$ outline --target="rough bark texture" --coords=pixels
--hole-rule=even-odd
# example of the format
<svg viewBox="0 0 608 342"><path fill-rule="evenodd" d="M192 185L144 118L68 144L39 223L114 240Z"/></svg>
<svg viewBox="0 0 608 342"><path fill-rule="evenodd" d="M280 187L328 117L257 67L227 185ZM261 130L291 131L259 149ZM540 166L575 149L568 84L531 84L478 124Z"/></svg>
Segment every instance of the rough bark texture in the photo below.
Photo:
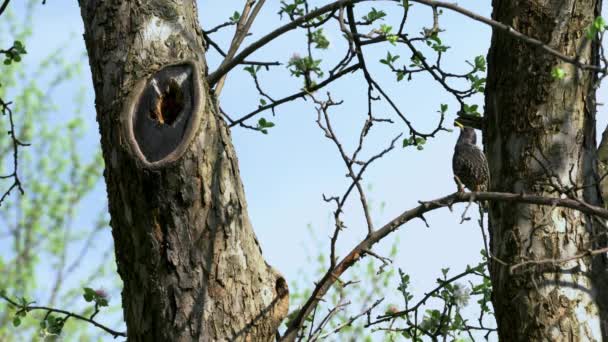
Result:
<svg viewBox="0 0 608 342"><path fill-rule="evenodd" d="M80 6L85 28L85 37L96 94L96 107L105 164L105 176L119 273L124 283L122 298L129 341L212 341L233 340L270 341L288 309L287 286L284 279L264 261L249 220L236 157L226 125L218 115L217 106L204 81L206 71L203 43L197 18L196 4L191 0L124 1L120 0L80 0ZM162 130L173 122L190 118L194 134L185 133L182 148L160 161L148 161L137 151L145 149L131 134L130 111L142 105L134 97L151 76L164 67L191 59L194 73L191 83L199 79L202 103L197 106L191 102L193 93L181 94L177 85L168 83L165 101L147 104L159 106L150 116ZM198 84L190 84L184 91L193 92ZM141 144L152 141L151 135L139 140ZM199 113L187 113L189 108Z"/></svg>
<svg viewBox="0 0 608 342"><path fill-rule="evenodd" d="M560 182L565 186L591 185L575 192L591 204L601 203L597 181L594 94L591 87L594 76L563 63L529 44L495 30L488 58L488 81L486 93L486 125L484 139L491 172L491 190L532 193L554 196L548 184ZM606 308L608 301L605 293L606 265L605 255L592 258L582 258L563 263L521 268L510 274L509 269L494 260L490 266L494 290L493 300L501 341L600 341L606 338ZM496 257L508 263L549 258L563 259L606 244L597 226L591 218L573 210L520 204L494 203L490 211L491 250ZM600 1L552 0L493 0L493 18L529 36L538 38L567 55L579 55L584 63L594 63L596 48L584 40L585 30L599 12ZM553 79L550 72L556 66L568 72L564 80Z"/></svg>

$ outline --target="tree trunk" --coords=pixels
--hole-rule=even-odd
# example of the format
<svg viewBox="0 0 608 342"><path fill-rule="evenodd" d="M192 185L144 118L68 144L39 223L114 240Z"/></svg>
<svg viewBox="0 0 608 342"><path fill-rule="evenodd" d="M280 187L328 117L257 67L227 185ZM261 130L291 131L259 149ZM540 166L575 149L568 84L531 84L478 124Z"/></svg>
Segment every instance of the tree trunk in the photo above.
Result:
<svg viewBox="0 0 608 342"><path fill-rule="evenodd" d="M569 194L575 194L591 204L601 204L598 186L595 131L595 96L592 86L595 77L592 72L579 70L527 43L495 30L488 58L488 78L486 94L486 123L484 139L492 177L491 189L497 191L533 193L549 196L557 196L550 184L561 184L565 187L580 187ZM607 335L606 260L604 254L594 257L576 258L567 262L538 264L513 270L494 259L490 268L494 292L493 299L500 339L504 341L602 341ZM604 236L599 234L599 226L593 219L574 210L518 204L494 203L490 211L491 252L500 260L510 264L531 260L568 258L605 245ZM596 64L597 47L585 40L585 30L599 12L601 1L500 0L493 0L493 18L529 36L537 38L570 57L578 54L584 63ZM550 73L555 66L567 72L563 80L554 79Z"/></svg>
<svg viewBox="0 0 608 342"><path fill-rule="evenodd" d="M81 12L85 27L85 37L96 96L96 107L105 164L105 175L118 270L124 284L122 299L129 341L214 341L231 340L270 341L288 310L287 284L279 273L265 263L247 214L245 196L229 131L218 113L218 107L205 82L206 68L203 42L194 0L123 1L119 0L80 0Z"/></svg>

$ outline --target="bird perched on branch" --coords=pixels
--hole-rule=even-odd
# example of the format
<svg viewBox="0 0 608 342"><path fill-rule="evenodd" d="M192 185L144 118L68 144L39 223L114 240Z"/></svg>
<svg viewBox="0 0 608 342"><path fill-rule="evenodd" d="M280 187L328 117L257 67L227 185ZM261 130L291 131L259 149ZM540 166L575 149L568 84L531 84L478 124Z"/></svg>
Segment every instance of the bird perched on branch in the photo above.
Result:
<svg viewBox="0 0 608 342"><path fill-rule="evenodd" d="M482 191L486 191L488 187L490 174L487 160L482 150L476 144L476 134L473 128L463 126L458 122L454 124L460 127L460 134L455 147L452 163L454 176L460 192L463 191L462 184L470 190L475 192Z"/></svg>

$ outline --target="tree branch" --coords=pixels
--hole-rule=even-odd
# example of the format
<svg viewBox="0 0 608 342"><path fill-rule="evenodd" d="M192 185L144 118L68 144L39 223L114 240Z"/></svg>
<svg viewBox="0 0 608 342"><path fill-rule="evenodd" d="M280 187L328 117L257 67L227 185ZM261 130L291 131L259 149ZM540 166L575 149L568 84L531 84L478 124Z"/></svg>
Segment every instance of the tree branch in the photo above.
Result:
<svg viewBox="0 0 608 342"><path fill-rule="evenodd" d="M6 9L10 1L11 0L5 0L0 7L0 15L2 15Z"/></svg>
<svg viewBox="0 0 608 342"><path fill-rule="evenodd" d="M603 68L599 66L582 63L577 57L570 57L560 52L539 40L528 36L519 32L510 26L477 14L461 7L454 3L449 3L440 1L428 0L409 0L411 1L435 8L445 8L464 15L474 20L485 24L494 28L502 31L512 36L535 46L565 62L572 64L582 69L591 70L603 73L607 73L608 72L607 68Z"/></svg>
<svg viewBox="0 0 608 342"><path fill-rule="evenodd" d="M344 257L335 267L328 270L325 275L321 278L307 301L300 310L289 326L282 340L290 341L294 339L306 318L340 276L360 259L371 247L406 223L416 218L420 218L425 213L444 207L450 207L455 203L475 201L479 202L484 201L529 204L562 207L577 210L586 214L608 219L608 210L569 198L553 198L527 194L492 192L457 192L450 195L434 200L426 202L420 202L420 205L404 212L365 238Z"/></svg>
<svg viewBox="0 0 608 342"><path fill-rule="evenodd" d="M42 306L20 305L15 301L0 293L0 297L12 305L18 308L27 312L34 310L38 310L47 311L48 314L52 312L66 315L65 320L71 317L73 317L79 320L87 322L107 332L116 338L117 336L123 337L127 336L125 332L116 331L101 324L90 318L85 317L68 311Z"/></svg>
<svg viewBox="0 0 608 342"><path fill-rule="evenodd" d="M240 53L233 58L222 65L215 71L208 75L207 81L210 86L214 85L219 81L222 76L226 74L247 57L257 50L278 37L296 28L301 24L320 15L333 11L347 4L352 4L365 1L367 0L340 0L312 11L308 14L301 17L273 31L247 47Z"/></svg>
<svg viewBox="0 0 608 342"><path fill-rule="evenodd" d="M259 108L244 116L231 122L229 127L233 127L237 125L241 125L247 120L259 113L267 110L272 109L284 103L297 99L322 88L341 77L347 74L355 71L360 68L360 64L356 64L339 72L328 78L322 82L312 87L308 90L303 90L295 94L285 97L274 102L268 104L264 106L260 106Z"/></svg>
<svg viewBox="0 0 608 342"><path fill-rule="evenodd" d="M228 51L225 58L222 62L219 68L233 58L234 55L247 35L257 15L264 4L265 0L258 0L258 2L252 10L251 9L256 0L247 0L241 17L237 24L236 31ZM220 94L227 75L227 74L222 75L218 81L215 90L216 97Z"/></svg>

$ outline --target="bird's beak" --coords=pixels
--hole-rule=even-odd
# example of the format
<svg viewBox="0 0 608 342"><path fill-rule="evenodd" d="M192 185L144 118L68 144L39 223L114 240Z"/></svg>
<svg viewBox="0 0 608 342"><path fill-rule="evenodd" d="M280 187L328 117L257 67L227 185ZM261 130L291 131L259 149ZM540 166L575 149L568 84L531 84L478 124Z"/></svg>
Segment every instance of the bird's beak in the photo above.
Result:
<svg viewBox="0 0 608 342"><path fill-rule="evenodd" d="M461 123L457 120L454 121L454 126L461 127L459 128L464 129L464 127L462 123Z"/></svg>

